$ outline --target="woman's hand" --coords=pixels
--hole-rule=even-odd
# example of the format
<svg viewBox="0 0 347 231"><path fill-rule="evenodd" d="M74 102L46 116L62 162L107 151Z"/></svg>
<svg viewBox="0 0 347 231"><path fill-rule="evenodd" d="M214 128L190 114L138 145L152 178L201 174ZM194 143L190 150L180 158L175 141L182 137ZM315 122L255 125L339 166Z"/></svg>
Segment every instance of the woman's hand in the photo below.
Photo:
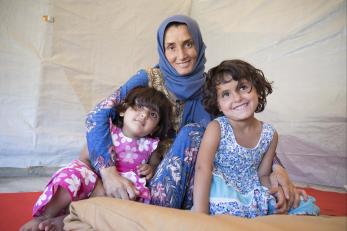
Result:
<svg viewBox="0 0 347 231"><path fill-rule="evenodd" d="M146 180L150 180L153 177L154 173L154 168L149 164L141 164L141 165L137 167L137 174L140 176L145 176Z"/></svg>
<svg viewBox="0 0 347 231"><path fill-rule="evenodd" d="M100 169L100 172L105 191L107 196L121 199L130 200L135 200L139 192L135 187L132 182L118 174L116 169L114 166L110 167Z"/></svg>
<svg viewBox="0 0 347 231"><path fill-rule="evenodd" d="M294 189L295 197L293 205L293 208L297 208L299 206L301 199L305 200L305 202L308 198L308 196L305 190L303 189L299 189L295 187Z"/></svg>
<svg viewBox="0 0 347 231"><path fill-rule="evenodd" d="M294 186L289 177L285 169L281 166L276 164L277 165L273 166L273 172L271 173L270 178L272 188L278 188L278 186L281 186L283 190L285 197L292 205L294 198Z"/></svg>
<svg viewBox="0 0 347 231"><path fill-rule="evenodd" d="M302 196L306 201L307 199L307 195L305 191L301 189L297 189L289 178L288 174L285 169L281 166L280 165L276 165L274 166L273 167L273 171L270 176L270 178L272 189L271 187L271 192L278 192L276 195L277 201L277 203L281 209L284 202L283 201L285 198L286 202L286 211L290 210L289 209L298 207L298 206L300 202L300 197ZM284 199L283 196L282 191L284 194ZM281 190L278 188L281 187Z"/></svg>
<svg viewBox="0 0 347 231"><path fill-rule="evenodd" d="M270 192L276 199L276 214L285 214L288 212L287 203L287 199L286 201L285 196L282 187L278 187L276 188L272 187L270 191Z"/></svg>

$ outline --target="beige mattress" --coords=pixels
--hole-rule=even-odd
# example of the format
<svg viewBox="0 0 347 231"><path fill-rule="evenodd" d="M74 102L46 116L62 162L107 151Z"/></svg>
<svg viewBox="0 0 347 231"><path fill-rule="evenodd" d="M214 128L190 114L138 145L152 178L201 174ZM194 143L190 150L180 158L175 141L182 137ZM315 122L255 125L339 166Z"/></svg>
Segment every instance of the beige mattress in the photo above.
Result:
<svg viewBox="0 0 347 231"><path fill-rule="evenodd" d="M312 231L347 231L347 217L318 216L320 217L306 216L275 215L260 217L249 219L225 215L219 216L210 216L182 210L166 208L129 201L120 200L111 198L100 197L98 198L93 198L72 203L70 207L70 215L66 217L64 221L65 225L64 230L97 230L106 231L111 230L116 231L118 230L123 231L146 230L150 231L163 230L168 231L173 230L177 231L184 230L203 230L223 231L221 230L245 231L252 230L257 231L261 230L272 231L278 230L289 231L297 230Z"/></svg>

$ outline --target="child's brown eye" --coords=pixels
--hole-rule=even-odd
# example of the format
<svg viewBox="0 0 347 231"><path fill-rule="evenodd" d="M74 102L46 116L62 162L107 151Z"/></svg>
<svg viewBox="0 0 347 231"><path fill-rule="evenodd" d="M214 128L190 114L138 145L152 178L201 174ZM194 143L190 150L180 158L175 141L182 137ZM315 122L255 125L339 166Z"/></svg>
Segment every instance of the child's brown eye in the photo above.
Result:
<svg viewBox="0 0 347 231"><path fill-rule="evenodd" d="M140 110L144 107L141 105L135 105L134 108L136 110Z"/></svg>
<svg viewBox="0 0 347 231"><path fill-rule="evenodd" d="M159 117L158 113L154 112L151 112L150 115L153 119L158 119Z"/></svg>
<svg viewBox="0 0 347 231"><path fill-rule="evenodd" d="M240 92L247 92L247 93L251 91L251 86L247 84L243 84L245 85L241 85L239 89L240 89Z"/></svg>
<svg viewBox="0 0 347 231"><path fill-rule="evenodd" d="M223 97L221 98L225 97L228 97L230 95L229 92L223 92L221 96Z"/></svg>

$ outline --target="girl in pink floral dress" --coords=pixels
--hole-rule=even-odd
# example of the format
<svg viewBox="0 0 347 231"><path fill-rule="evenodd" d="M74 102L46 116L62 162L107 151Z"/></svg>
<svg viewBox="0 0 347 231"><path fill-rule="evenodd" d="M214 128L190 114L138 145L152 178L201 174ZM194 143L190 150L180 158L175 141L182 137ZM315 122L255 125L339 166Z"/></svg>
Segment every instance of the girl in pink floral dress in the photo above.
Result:
<svg viewBox="0 0 347 231"><path fill-rule="evenodd" d="M164 94L152 88L146 87L136 88L129 92L123 103L119 104L116 108L118 115L113 116L113 121L109 121L110 115L107 114L109 108L115 107L115 103L118 96L114 95L106 99L93 110L89 115L94 117L93 129L104 129L105 123L109 123L113 145L109 146L112 161L116 162L116 170L120 177L126 178L128 182L132 182L137 201L148 203L150 199L150 194L149 190L146 186L146 180L148 180L153 176L154 170L159 163L161 158L159 151L155 151L158 145L159 139L165 139L168 133L171 115L171 110L170 103ZM101 196L105 195L101 180L91 167L87 160L75 160L67 166L57 171L50 180L45 189L33 207L33 219L21 227L20 231L29 230L62 230L63 226L63 219L67 213L70 202L88 198L92 196Z"/></svg>

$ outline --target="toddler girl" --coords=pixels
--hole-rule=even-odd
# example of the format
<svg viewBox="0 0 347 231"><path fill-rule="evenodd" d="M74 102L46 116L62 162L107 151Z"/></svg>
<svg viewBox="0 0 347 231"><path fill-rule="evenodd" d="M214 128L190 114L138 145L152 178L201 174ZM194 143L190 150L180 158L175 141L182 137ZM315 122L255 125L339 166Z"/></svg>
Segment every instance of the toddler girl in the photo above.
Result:
<svg viewBox="0 0 347 231"><path fill-rule="evenodd" d="M111 97L101 102L87 117L94 122L89 126L95 129L104 129L105 123L109 123L113 143L110 147L112 156L111 158L116 164L116 169L120 177L125 178L132 183L137 200L145 203L149 203L150 195L149 191L146 185L146 179L149 180L153 175L155 167L159 164L161 158L159 152L154 151L157 147L159 140L166 137L169 127L171 112L170 103L164 94L152 88L139 88L135 88L129 92L124 102L116 106L117 115L111 122L107 114L108 110L116 105L114 98ZM20 230L62 230L63 226L63 219L67 213L70 202L88 198L91 196L101 196L105 195L102 183L97 174L91 168L88 160L75 160L67 166L57 171L53 176L47 185L44 191L35 204L33 210L33 219L24 225Z"/></svg>

